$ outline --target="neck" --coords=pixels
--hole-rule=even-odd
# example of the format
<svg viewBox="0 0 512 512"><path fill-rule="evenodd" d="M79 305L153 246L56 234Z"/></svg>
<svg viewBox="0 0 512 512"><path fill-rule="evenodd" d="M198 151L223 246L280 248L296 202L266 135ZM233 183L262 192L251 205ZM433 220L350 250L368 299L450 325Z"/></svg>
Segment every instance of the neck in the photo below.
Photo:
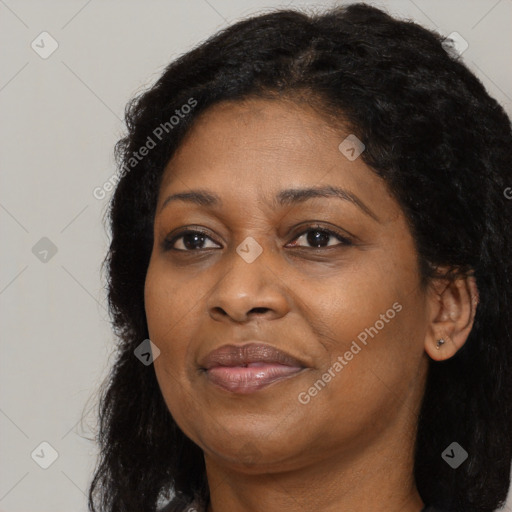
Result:
<svg viewBox="0 0 512 512"><path fill-rule="evenodd" d="M290 470L282 471L267 467L261 468L257 473L237 470L207 456L205 460L210 494L209 512L258 512L262 510L269 512L303 512L307 510L321 510L325 512L410 512L420 512L424 505L415 485L412 470L414 464L413 447L413 436L406 436L393 442L383 437L365 449L332 453L330 457Z"/></svg>

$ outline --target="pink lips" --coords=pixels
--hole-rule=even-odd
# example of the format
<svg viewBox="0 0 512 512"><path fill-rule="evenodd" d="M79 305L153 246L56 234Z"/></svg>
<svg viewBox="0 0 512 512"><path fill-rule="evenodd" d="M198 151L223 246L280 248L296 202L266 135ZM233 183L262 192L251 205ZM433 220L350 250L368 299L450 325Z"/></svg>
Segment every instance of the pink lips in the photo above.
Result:
<svg viewBox="0 0 512 512"><path fill-rule="evenodd" d="M207 378L214 384L230 392L246 394L256 391L274 382L285 379L302 371L305 367L302 362L292 356L269 345L258 343L251 343L242 346L226 345L208 354L200 363L201 368L205 371Z"/></svg>

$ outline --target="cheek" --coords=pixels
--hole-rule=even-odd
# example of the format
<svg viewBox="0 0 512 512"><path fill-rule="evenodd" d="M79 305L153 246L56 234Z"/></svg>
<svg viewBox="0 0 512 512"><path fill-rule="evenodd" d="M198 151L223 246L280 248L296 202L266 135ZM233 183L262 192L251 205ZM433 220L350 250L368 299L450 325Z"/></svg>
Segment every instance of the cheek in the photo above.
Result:
<svg viewBox="0 0 512 512"><path fill-rule="evenodd" d="M179 285L174 277L157 263L152 262L149 266L146 278L144 294L145 298L145 308L149 337L154 344L160 349L160 355L154 362L156 376L169 409L171 405L168 400L179 393L186 371L187 351L190 344L187 335L194 336L190 330L194 323L194 305L197 301L197 295L185 287Z"/></svg>
<svg viewBox="0 0 512 512"><path fill-rule="evenodd" d="M322 365L314 371L294 399L309 419L307 425L301 423L293 434L297 436L313 436L325 439L320 444L328 444L336 440L344 442L351 439L356 443L365 444L369 438L386 429L406 401L411 387L417 379L417 369L422 354L420 344L415 345L408 335L415 336L413 321L408 314L411 304L403 300L395 301L396 295L375 297L375 294L365 301L352 302L353 309L345 300L331 317L323 317L329 323L331 338L320 338L326 350ZM297 426L292 425L290 432Z"/></svg>
<svg viewBox="0 0 512 512"><path fill-rule="evenodd" d="M308 306L303 309L323 349L323 356L315 374L311 376L312 386L319 378L330 381L321 392L326 400L325 404L334 401L345 407L348 403L373 405L378 408L378 400L389 393L388 388L399 390L407 387L423 354L423 338L425 330L425 302L419 287L419 279L414 257L400 258L400 254L389 252L369 254L348 272L344 272L320 283L311 285L301 293Z"/></svg>
<svg viewBox="0 0 512 512"><path fill-rule="evenodd" d="M147 272L144 291L146 316L150 338L158 344L159 340L164 343L174 335L194 312L194 307L198 301L198 293L195 289L180 283L180 279L162 263L152 259Z"/></svg>
<svg viewBox="0 0 512 512"><path fill-rule="evenodd" d="M183 404L187 402L183 392L183 385L186 356L186 343L180 343L181 338L179 334L180 323L187 319L185 301L175 299L180 296L173 280L166 276L165 272L159 272L158 266L150 263L146 278L144 294L145 298L145 307L149 336L151 340L160 350L160 356L154 360L153 365L157 381L168 410L180 426L187 422L186 417L187 411Z"/></svg>
<svg viewBox="0 0 512 512"><path fill-rule="evenodd" d="M337 272L332 272L329 278L318 281L312 280L299 291L304 306L302 313L320 334L324 335L323 343L329 352L348 350L351 341L376 323L379 331L388 330L390 325L399 323L398 310L409 289L414 286L415 276L413 272L396 272L393 263L368 254L357 263L351 265L349 269L341 268Z"/></svg>

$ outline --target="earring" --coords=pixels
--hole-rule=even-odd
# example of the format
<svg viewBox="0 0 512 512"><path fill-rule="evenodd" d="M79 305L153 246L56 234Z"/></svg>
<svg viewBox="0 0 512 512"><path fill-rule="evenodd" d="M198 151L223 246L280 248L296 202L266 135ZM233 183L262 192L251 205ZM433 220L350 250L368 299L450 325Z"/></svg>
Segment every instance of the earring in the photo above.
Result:
<svg viewBox="0 0 512 512"><path fill-rule="evenodd" d="M446 342L445 341L443 338L439 338L441 339L437 340L436 347L436 349L440 349L441 345L442 345Z"/></svg>

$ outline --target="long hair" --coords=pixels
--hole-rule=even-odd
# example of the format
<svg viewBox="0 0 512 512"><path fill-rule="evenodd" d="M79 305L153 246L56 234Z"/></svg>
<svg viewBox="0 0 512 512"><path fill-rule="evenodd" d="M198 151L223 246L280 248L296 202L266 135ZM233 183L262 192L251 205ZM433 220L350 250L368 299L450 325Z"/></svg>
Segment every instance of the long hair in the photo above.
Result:
<svg viewBox="0 0 512 512"><path fill-rule="evenodd" d="M443 37L412 22L397 20L380 10L362 3L311 14L285 9L253 17L230 26L171 63L152 87L132 100L126 110L127 135L115 145L120 178L109 205L111 241L106 261L109 308L118 342L115 363L101 391L97 440L101 452L89 491L89 509L94 512L152 512L165 499L206 502L209 494L202 451L178 428L164 402L153 367L141 364L133 350L149 337L144 308L144 283L153 244L153 219L163 169L198 116L219 101L259 97L272 99L306 97L329 122L339 119L367 146L361 157L374 172L382 177L405 213L416 244L424 283L434 276L439 265L451 267L453 277L473 272L480 293L474 326L462 350L444 362L431 361L419 419L413 473L423 502L455 512L491 512L503 504L509 487L512 452L512 249L512 203L503 192L512 185L511 119L449 47ZM440 456L454 440L469 453L468 460L455 471ZM142 159L133 157L143 147L150 148Z"/></svg>

